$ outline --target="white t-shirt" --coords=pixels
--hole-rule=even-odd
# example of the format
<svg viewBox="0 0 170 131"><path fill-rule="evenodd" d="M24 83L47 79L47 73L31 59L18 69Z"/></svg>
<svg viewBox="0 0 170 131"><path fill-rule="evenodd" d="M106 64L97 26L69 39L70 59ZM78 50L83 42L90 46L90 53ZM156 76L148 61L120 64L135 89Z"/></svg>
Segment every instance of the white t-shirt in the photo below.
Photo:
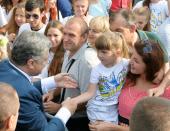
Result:
<svg viewBox="0 0 170 131"><path fill-rule="evenodd" d="M128 69L129 60L125 59L122 59L121 62L120 62L112 67L108 68L106 67L102 64L101 63L93 68L91 73L90 82L90 83L97 84L98 86L95 96L90 100L88 101L87 108L87 113L90 120L94 121L95 118L98 120L111 121L117 121L112 118L116 113L116 117L117 115L117 109L118 97L123 86ZM95 117L94 116L91 110L95 110L96 111L100 113L100 115L95 115ZM109 112L109 109L106 108L113 108L112 112ZM96 107L102 107L100 108L99 108L96 110ZM102 116L101 112L105 112Z"/></svg>
<svg viewBox="0 0 170 131"><path fill-rule="evenodd" d="M2 27L8 23L7 16L5 9L1 6L0 7L0 27Z"/></svg>
<svg viewBox="0 0 170 131"><path fill-rule="evenodd" d="M169 59L170 62L170 17L168 17L164 22L158 29L158 34L160 37L160 38L164 45L166 50L167 50Z"/></svg>
<svg viewBox="0 0 170 131"><path fill-rule="evenodd" d="M40 78L44 78L48 77L48 70L49 66L51 63L53 59L54 55L54 53L50 51L49 54L48 58L48 62L46 66L42 69L41 73L38 75Z"/></svg>
<svg viewBox="0 0 170 131"><path fill-rule="evenodd" d="M2 27L7 24L8 24L8 23L12 16L13 10L15 8L13 8L7 13L4 7L0 6L0 27Z"/></svg>
<svg viewBox="0 0 170 131"><path fill-rule="evenodd" d="M98 2L97 3L93 3L89 5L89 8L88 13L92 16L96 17L97 16L108 16L108 12L110 8L111 4L112 1L110 0L98 0Z"/></svg>
<svg viewBox="0 0 170 131"><path fill-rule="evenodd" d="M91 48L87 48L85 51L85 57L87 61L88 59L88 61L92 67L94 67L100 63L100 61L97 56L97 51L95 49Z"/></svg>
<svg viewBox="0 0 170 131"><path fill-rule="evenodd" d="M30 24L28 23L24 23L26 24L21 25L19 29L18 35L19 35L24 31L33 31L31 28ZM36 32L44 34L46 27L46 25L43 25L43 26L40 30L36 31Z"/></svg>
<svg viewBox="0 0 170 131"><path fill-rule="evenodd" d="M162 24L169 15L168 4L166 0L161 0L157 3L150 3L149 7L151 12L150 22L151 30L152 32L156 32L158 31L158 27ZM143 6L143 1L138 2L134 7L133 10L137 8L139 8Z"/></svg>

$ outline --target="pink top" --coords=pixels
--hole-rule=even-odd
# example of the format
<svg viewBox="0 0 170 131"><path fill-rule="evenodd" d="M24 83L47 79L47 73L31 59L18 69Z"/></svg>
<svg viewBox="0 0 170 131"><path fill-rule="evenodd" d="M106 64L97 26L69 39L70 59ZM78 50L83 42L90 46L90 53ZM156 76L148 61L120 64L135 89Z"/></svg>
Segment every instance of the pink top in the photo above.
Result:
<svg viewBox="0 0 170 131"><path fill-rule="evenodd" d="M140 89L136 89L135 86L127 86L125 85L121 91L121 93L119 97L119 106L118 104L119 115L127 119L129 119L133 109L137 102L146 96L148 96L146 91L141 91ZM161 97L163 97L169 99L170 99L170 88L167 88L164 93Z"/></svg>
<svg viewBox="0 0 170 131"><path fill-rule="evenodd" d="M113 11L119 10L119 9L123 8L127 9L131 9L132 4L132 0L112 0L111 8L109 8ZM113 3L113 1L114 1L114 2Z"/></svg>

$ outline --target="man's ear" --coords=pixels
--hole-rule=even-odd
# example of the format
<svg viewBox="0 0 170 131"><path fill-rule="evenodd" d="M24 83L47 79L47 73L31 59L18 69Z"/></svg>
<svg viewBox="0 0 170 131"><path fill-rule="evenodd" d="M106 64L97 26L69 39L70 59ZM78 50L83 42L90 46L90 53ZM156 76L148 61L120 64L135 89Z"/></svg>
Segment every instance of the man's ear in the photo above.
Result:
<svg viewBox="0 0 170 131"><path fill-rule="evenodd" d="M136 32L137 27L135 26L137 25L134 24L130 25L130 30L132 33Z"/></svg>
<svg viewBox="0 0 170 131"><path fill-rule="evenodd" d="M14 130L12 129L16 126L16 122L15 124L16 120L14 119L16 119L14 115L11 115L6 121L6 130Z"/></svg>
<svg viewBox="0 0 170 131"><path fill-rule="evenodd" d="M84 36L84 37L86 41L88 37L88 33L85 33Z"/></svg>
<svg viewBox="0 0 170 131"><path fill-rule="evenodd" d="M45 11L42 11L40 14L40 18L42 19L45 15Z"/></svg>
<svg viewBox="0 0 170 131"><path fill-rule="evenodd" d="M33 59L29 59L27 62L27 66L29 69L33 69L34 67L34 60Z"/></svg>
<svg viewBox="0 0 170 131"><path fill-rule="evenodd" d="M88 37L88 33L86 33L82 35L81 38L82 43L86 42Z"/></svg>
<svg viewBox="0 0 170 131"><path fill-rule="evenodd" d="M45 14L45 11L42 11L41 14L42 18Z"/></svg>

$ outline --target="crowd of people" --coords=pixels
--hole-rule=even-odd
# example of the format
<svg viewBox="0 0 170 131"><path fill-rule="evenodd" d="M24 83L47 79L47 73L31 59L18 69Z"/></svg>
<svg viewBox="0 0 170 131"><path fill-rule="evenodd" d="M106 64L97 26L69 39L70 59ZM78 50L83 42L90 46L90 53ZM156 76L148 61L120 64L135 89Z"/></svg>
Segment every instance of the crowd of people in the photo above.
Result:
<svg viewBox="0 0 170 131"><path fill-rule="evenodd" d="M170 107L170 41L169 37L170 31L170 0L92 0L0 0L0 131L95 131L168 131L170 126Z"/></svg>

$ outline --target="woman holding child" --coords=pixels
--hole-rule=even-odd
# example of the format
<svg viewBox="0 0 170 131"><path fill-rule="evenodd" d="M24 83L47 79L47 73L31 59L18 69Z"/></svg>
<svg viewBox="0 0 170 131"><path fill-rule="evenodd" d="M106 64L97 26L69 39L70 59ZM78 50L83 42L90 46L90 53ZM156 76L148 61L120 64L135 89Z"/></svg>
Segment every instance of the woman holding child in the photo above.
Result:
<svg viewBox="0 0 170 131"><path fill-rule="evenodd" d="M152 82L154 78L154 74L160 70L162 67L163 69L164 63L163 52L159 45L156 42L147 40L143 40L136 43L135 43L134 47L129 66L129 72L128 72L126 81L124 86L119 97L119 104L118 108L119 116L119 125L114 125L110 123L106 122L102 122L94 123L89 125L91 130L94 131L127 131L129 130L128 126L131 113L134 107L138 101L147 96L148 96L147 92L149 89L153 89L157 87L159 85L157 85ZM161 97L165 98L170 99L170 89L167 88L164 92L164 93Z"/></svg>

